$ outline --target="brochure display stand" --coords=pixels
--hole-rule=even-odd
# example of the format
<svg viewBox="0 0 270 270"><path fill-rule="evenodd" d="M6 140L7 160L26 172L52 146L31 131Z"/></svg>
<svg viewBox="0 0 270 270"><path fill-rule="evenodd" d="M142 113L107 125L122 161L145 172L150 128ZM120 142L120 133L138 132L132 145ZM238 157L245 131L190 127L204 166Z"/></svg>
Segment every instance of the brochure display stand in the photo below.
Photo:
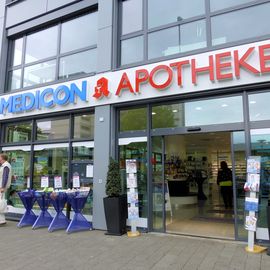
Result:
<svg viewBox="0 0 270 270"><path fill-rule="evenodd" d="M88 190L86 191L75 191L67 192L67 197L68 201L71 205L71 206L74 211L74 216L69 225L66 231L68 233L70 233L78 231L88 230L92 230L92 223L87 220L83 215L82 213L81 213L84 207L86 202L89 195L89 191Z"/></svg>
<svg viewBox="0 0 270 270"><path fill-rule="evenodd" d="M18 227L20 228L26 226L32 226L35 222L37 218L37 217L33 211L32 210L34 204L36 200L34 193L32 190L29 190L25 191L17 192L26 210L25 214L23 216L17 226Z"/></svg>
<svg viewBox="0 0 270 270"><path fill-rule="evenodd" d="M247 180L244 186L244 190L246 191L245 206L245 210L248 214L245 220L245 227L248 232L248 245L246 248L247 252L257 253L262 252L265 248L255 245L254 246L255 235L257 224L257 215L259 202L258 195L260 184L261 157L257 156L250 156L247 160Z"/></svg>
<svg viewBox="0 0 270 270"><path fill-rule="evenodd" d="M43 227L49 227L53 219L49 212L48 213L48 208L50 204L51 200L50 196L52 192L36 191L34 194L37 202L40 208L41 212L39 215L32 228L35 229Z"/></svg>
<svg viewBox="0 0 270 270"><path fill-rule="evenodd" d="M56 211L56 215L53 219L48 229L49 232L52 232L56 230L63 229L67 229L67 228L69 224L69 220L62 212L64 208L67 201L67 196L66 192L52 192L50 198L51 196L51 202L54 207Z"/></svg>
<svg viewBox="0 0 270 270"><path fill-rule="evenodd" d="M131 160L126 160L126 172L127 186L128 192L127 190L128 206L128 217L131 222L131 230L126 234L130 237L135 237L140 235L140 234L137 230L137 222L139 218L139 209L138 205L139 201L138 199L137 182L137 164L136 160L133 160L129 159Z"/></svg>

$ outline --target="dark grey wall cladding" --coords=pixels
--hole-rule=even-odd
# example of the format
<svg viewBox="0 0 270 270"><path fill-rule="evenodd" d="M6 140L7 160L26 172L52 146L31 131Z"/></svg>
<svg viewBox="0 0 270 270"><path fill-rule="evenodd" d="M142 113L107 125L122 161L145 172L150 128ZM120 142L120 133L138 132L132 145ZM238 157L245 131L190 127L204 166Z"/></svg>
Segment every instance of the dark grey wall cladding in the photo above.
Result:
<svg viewBox="0 0 270 270"><path fill-rule="evenodd" d="M6 26L8 28L18 24L35 17L39 16L62 6L69 4L73 2L80 2L77 0L37 0L25 0L14 4L7 7L7 11ZM2 3L1 5L0 3L0 9L1 7ZM0 2L4 2L3 0Z"/></svg>

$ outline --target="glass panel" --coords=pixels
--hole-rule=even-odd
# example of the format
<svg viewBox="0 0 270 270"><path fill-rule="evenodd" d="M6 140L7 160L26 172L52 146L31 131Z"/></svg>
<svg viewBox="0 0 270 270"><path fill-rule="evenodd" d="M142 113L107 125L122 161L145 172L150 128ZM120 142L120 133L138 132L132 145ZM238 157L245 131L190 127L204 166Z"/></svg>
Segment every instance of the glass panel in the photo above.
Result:
<svg viewBox="0 0 270 270"><path fill-rule="evenodd" d="M246 239L247 237L247 230L245 230L245 198L244 185L246 181L246 163L245 140L245 132L241 131L239 132L233 132L233 147L234 155L235 175L236 197L237 222L238 227L236 228L238 231L238 238L241 239Z"/></svg>
<svg viewBox="0 0 270 270"><path fill-rule="evenodd" d="M205 8L204 1L200 0L195 0L191 1L187 0L171 0L168 4L168 1L160 0L148 0L148 24L149 28L151 28L170 23L181 21L188 18L196 16L205 14Z"/></svg>
<svg viewBox="0 0 270 270"><path fill-rule="evenodd" d="M20 88L21 86L21 76L22 70L20 69L16 70L12 70L14 71L9 72L8 77L8 89L11 90L15 90Z"/></svg>
<svg viewBox="0 0 270 270"><path fill-rule="evenodd" d="M137 108L139 109L121 110L120 113L120 132L128 131L145 130L147 129L147 108Z"/></svg>
<svg viewBox="0 0 270 270"><path fill-rule="evenodd" d="M97 11L77 18L66 22L62 24L61 39L61 53L63 53L97 44Z"/></svg>
<svg viewBox="0 0 270 270"><path fill-rule="evenodd" d="M232 97L215 99L193 102L185 103L185 126L202 125L221 124L228 123L232 123L243 122L243 108L242 99L241 95L236 97Z"/></svg>
<svg viewBox="0 0 270 270"><path fill-rule="evenodd" d="M270 177L269 173L270 169L270 129L257 129L255 130L251 130L251 154L254 156L261 156L261 172L260 187L259 198L260 196L259 205L259 209L258 216L257 227L267 228L267 218L266 207L270 198Z"/></svg>
<svg viewBox="0 0 270 270"><path fill-rule="evenodd" d="M59 78L69 78L75 76L91 73L96 71L97 54L97 50L96 49L92 49L92 50L87 51L60 58L60 63Z"/></svg>
<svg viewBox="0 0 270 270"><path fill-rule="evenodd" d="M56 147L52 144L49 149L46 145L42 150L40 146L39 148L40 150L34 150L34 174L33 189L41 189L41 176L49 176L49 186L54 188L54 176L62 176L62 182L63 188L67 188L68 163L68 147Z"/></svg>
<svg viewBox="0 0 270 270"><path fill-rule="evenodd" d="M59 27L55 26L45 30L37 32L33 34L27 36L26 41L25 63L29 63L37 61L53 56L55 56L57 51L57 40L58 28Z"/></svg>
<svg viewBox="0 0 270 270"><path fill-rule="evenodd" d="M93 213L93 179L92 175L87 175L87 170L88 166L93 166L94 151L93 142L79 142L81 143L76 142L78 143L73 143L73 148L72 146L73 152L72 173L72 175L75 175L80 177L80 185L83 187L89 187L91 188L90 195L87 200L87 202L83 210L83 213L87 215L92 215ZM75 162L78 161L80 162ZM91 163L88 162L90 161Z"/></svg>
<svg viewBox="0 0 270 270"><path fill-rule="evenodd" d="M32 124L28 122L29 123L25 122L27 123L23 123L11 124L7 125L5 129L5 142L9 143L14 142L18 142L29 141L31 140Z"/></svg>
<svg viewBox="0 0 270 270"><path fill-rule="evenodd" d="M79 139L85 138L93 140L94 138L94 127L95 115L93 114L86 114L82 115L74 116L74 138Z"/></svg>
<svg viewBox="0 0 270 270"><path fill-rule="evenodd" d="M210 0L211 7L211 11L214 11L227 8L232 7L243 4L251 2L254 2L254 0L236 0L238 1L232 0Z"/></svg>
<svg viewBox="0 0 270 270"><path fill-rule="evenodd" d="M184 106L183 102L178 104L172 104L168 105L154 106L152 109L152 128L156 129L157 128L178 127L183 127L184 125L185 117Z"/></svg>
<svg viewBox="0 0 270 270"><path fill-rule="evenodd" d="M122 35L141 30L142 28L142 0L127 0L122 2Z"/></svg>
<svg viewBox="0 0 270 270"><path fill-rule="evenodd" d="M66 119L48 120L38 120L37 123L37 130L36 139L39 140L48 140L59 139L68 138L69 136L69 120L67 117Z"/></svg>
<svg viewBox="0 0 270 270"><path fill-rule="evenodd" d="M24 73L24 78L23 87L32 86L38 84L50 82L55 80L56 68L56 60L46 62L42 63L31 66L25 68Z"/></svg>
<svg viewBox="0 0 270 270"><path fill-rule="evenodd" d="M241 95L236 97L232 97L215 99L205 100L183 103L155 106L152 109L152 128L170 128L187 126L206 125L217 124L232 123L243 122L243 110L242 99Z"/></svg>
<svg viewBox="0 0 270 270"><path fill-rule="evenodd" d="M73 160L80 161L89 160L93 160L94 156L94 147L86 144L88 143L83 142L82 145L78 145L74 146L73 144Z"/></svg>
<svg viewBox="0 0 270 270"><path fill-rule="evenodd" d="M139 36L139 37L132 38L125 40L121 41L121 65L124 65L136 62L139 62L143 60L143 36Z"/></svg>
<svg viewBox="0 0 270 270"><path fill-rule="evenodd" d="M270 119L270 108L269 106L270 92L265 92L267 93L262 93L249 95L248 100L249 98L249 116L251 121L268 120Z"/></svg>
<svg viewBox="0 0 270 270"><path fill-rule="evenodd" d="M13 206L16 207L23 207L22 203L17 194L17 192L23 190L27 188L27 179L30 175L30 146L19 147L18 145L17 149L19 150L12 149L14 150L8 149L6 151L4 147L2 151L7 152L7 153L9 157L10 163L12 167L12 172L13 174L12 179L11 186L8 193L8 204Z"/></svg>
<svg viewBox="0 0 270 270"><path fill-rule="evenodd" d="M194 50L206 47L207 46L206 39L206 25L205 20L201 20L195 22L184 24L180 26L180 51L183 52Z"/></svg>
<svg viewBox="0 0 270 270"><path fill-rule="evenodd" d="M268 4L264 4L236 11L213 17L212 16L211 22L212 40L212 44L215 45L224 44L228 42L233 42L238 40L261 36L269 34L269 29L268 24L270 8L270 3L266 3Z"/></svg>
<svg viewBox="0 0 270 270"><path fill-rule="evenodd" d="M164 220L163 212L164 204L164 199L163 190L164 186L163 165L163 154L162 137L153 137L152 140L152 157L151 161L152 165L152 179L153 205L152 214L153 222L152 227L153 225L153 230L158 231L164 231L165 229L163 224Z"/></svg>
<svg viewBox="0 0 270 270"><path fill-rule="evenodd" d="M23 38L19 38L21 39L17 39L13 41L13 47L12 58L11 62L12 66L16 66L21 64L22 60L23 41Z"/></svg>
<svg viewBox="0 0 270 270"><path fill-rule="evenodd" d="M148 35L148 58L150 59L175 54L180 52L179 43L179 27L175 27L171 28L155 32Z"/></svg>
<svg viewBox="0 0 270 270"><path fill-rule="evenodd" d="M138 183L139 205L139 217L147 218L147 142L131 142L130 144L124 145L119 146L120 165L120 169L121 177L122 181L123 193L127 193L126 186L126 159L137 159L137 179Z"/></svg>

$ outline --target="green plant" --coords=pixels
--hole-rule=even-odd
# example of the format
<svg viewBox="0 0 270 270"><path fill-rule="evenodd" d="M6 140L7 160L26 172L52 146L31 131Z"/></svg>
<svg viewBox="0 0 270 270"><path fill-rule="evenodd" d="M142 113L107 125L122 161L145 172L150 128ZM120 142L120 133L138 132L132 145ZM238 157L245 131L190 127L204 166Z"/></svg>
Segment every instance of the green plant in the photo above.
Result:
<svg viewBox="0 0 270 270"><path fill-rule="evenodd" d="M108 168L107 176L106 189L106 193L108 197L119 197L121 194L121 179L119 169L119 165L117 161L116 161L112 158L110 158L110 162Z"/></svg>

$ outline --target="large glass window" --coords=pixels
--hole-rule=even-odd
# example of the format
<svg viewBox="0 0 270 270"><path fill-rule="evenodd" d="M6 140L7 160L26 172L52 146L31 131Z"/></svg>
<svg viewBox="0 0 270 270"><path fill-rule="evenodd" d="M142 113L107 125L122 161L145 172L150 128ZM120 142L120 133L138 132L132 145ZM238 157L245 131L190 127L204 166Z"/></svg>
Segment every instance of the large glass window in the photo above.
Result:
<svg viewBox="0 0 270 270"><path fill-rule="evenodd" d="M37 128L36 135L36 139L39 140L45 140L60 139L64 139L69 137L69 127L70 123L69 118L62 118L64 119L44 120L38 120L36 124L36 130Z"/></svg>
<svg viewBox="0 0 270 270"><path fill-rule="evenodd" d="M137 31L142 30L142 13L143 15L142 2L144 0L126 0L122 2L122 35Z"/></svg>
<svg viewBox="0 0 270 270"><path fill-rule="evenodd" d="M25 63L29 63L41 60L50 57L55 56L57 51L57 32L58 30L56 26L54 26L27 36L26 39Z"/></svg>
<svg viewBox="0 0 270 270"><path fill-rule="evenodd" d="M146 107L144 108L140 108L132 109L126 110L128 109L122 110L120 112L120 132L131 131L147 130L147 109Z"/></svg>
<svg viewBox="0 0 270 270"><path fill-rule="evenodd" d="M243 113L242 96L237 96L235 97L230 97L197 101L175 104L154 106L152 109L152 128L168 128L188 126L207 125L217 124L232 123L243 122Z"/></svg>
<svg viewBox="0 0 270 270"><path fill-rule="evenodd" d="M191 1L187 0L173 0L169 1L159 0L148 0L148 27L151 28L170 23L177 22L193 17L204 14L205 12L205 1L199 0L195 0Z"/></svg>
<svg viewBox="0 0 270 270"><path fill-rule="evenodd" d="M270 92L265 92L267 93L250 94L248 99L249 101L249 116L251 121L268 120L270 120L270 108L269 106Z"/></svg>
<svg viewBox="0 0 270 270"><path fill-rule="evenodd" d="M88 139L93 140L94 138L94 125L95 115L93 114L84 114L82 115L78 115L74 116L74 138L77 139Z"/></svg>
<svg viewBox="0 0 270 270"><path fill-rule="evenodd" d="M26 87L30 87L36 85L43 84L59 79L66 79L71 77L80 76L83 74L90 74L96 72L97 54L97 12L93 12L36 32L28 34L12 41L12 50L10 53L9 67L7 83L7 90L14 90ZM61 38L59 35L61 32ZM59 65L59 68L55 68ZM24 74L22 79L22 74Z"/></svg>
<svg viewBox="0 0 270 270"><path fill-rule="evenodd" d="M8 124L5 128L5 142L10 143L20 142L29 141L31 140L32 125L30 122L20 123L22 122L15 124Z"/></svg>
<svg viewBox="0 0 270 270"><path fill-rule="evenodd" d="M217 45L255 37L263 36L269 34L269 29L268 24L270 8L270 3L260 5L223 14L218 16L212 17L211 22L212 41L212 45Z"/></svg>
<svg viewBox="0 0 270 270"><path fill-rule="evenodd" d="M54 188L54 176L61 176L62 184L63 188L67 188L68 164L68 144L50 144L46 145L35 145L34 150L34 170L33 189L41 189L41 176L49 176L49 186Z"/></svg>
<svg viewBox="0 0 270 270"><path fill-rule="evenodd" d="M12 167L12 174L13 172L11 186L8 193L8 204L13 206L14 207L23 207L22 203L17 194L17 192L18 192L27 188L27 181L29 184L30 170L30 151L31 147L29 146L17 146L15 147L4 147L3 146L2 151L7 153L9 158L10 163Z"/></svg>
<svg viewBox="0 0 270 270"><path fill-rule="evenodd" d="M267 221L267 216L266 207L270 198L270 173L269 175L270 167L270 129L256 129L251 131L251 154L254 156L261 156L261 162L260 185L260 190L259 194L260 198L259 203L259 208L258 217L259 215L257 226L259 227L268 228Z"/></svg>
<svg viewBox="0 0 270 270"><path fill-rule="evenodd" d="M75 142L72 144L73 148L73 160L78 161L93 160L94 158L94 142L90 141L92 142Z"/></svg>

